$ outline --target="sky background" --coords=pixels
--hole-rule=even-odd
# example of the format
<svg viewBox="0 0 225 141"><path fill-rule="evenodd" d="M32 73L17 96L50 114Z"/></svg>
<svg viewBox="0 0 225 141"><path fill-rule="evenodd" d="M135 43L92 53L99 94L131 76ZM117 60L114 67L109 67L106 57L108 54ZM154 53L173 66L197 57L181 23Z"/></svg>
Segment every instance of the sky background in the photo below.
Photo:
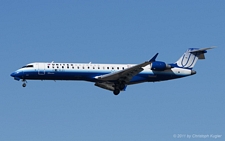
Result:
<svg viewBox="0 0 225 141"><path fill-rule="evenodd" d="M57 141L74 140L83 141L98 140L110 141L121 140L134 141L165 140L169 141L178 140L203 140L198 138L187 139L187 136L177 140L175 135L206 135L215 134L222 135L218 140L225 140L225 89L224 85L225 77L224 73L225 67L224 59L225 48L225 0L175 0L170 1L160 0L134 1L130 0L96 1L71 1L45 0L33 1L24 0L20 1L12 0L0 0L0 59L1 63L0 98L0 141ZM206 60L198 61L194 69L198 71L196 75L180 79L154 83L144 83L136 85L128 86L126 91L115 97L110 91L95 87L93 83L80 81L28 81L27 88L22 88L22 83L14 80L10 77L11 73L28 63L41 61L46 62L73 62L86 63L90 62L97 63L141 63L151 58L155 53L159 52L158 60L170 63L175 62L189 48L203 48L217 45L217 49L209 50L206 56ZM204 140L216 140L211 137Z"/></svg>

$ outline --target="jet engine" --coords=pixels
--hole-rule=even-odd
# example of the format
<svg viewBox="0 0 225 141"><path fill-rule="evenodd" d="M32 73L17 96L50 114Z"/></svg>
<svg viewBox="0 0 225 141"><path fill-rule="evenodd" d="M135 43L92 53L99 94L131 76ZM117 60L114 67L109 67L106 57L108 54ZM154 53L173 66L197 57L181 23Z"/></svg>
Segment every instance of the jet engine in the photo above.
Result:
<svg viewBox="0 0 225 141"><path fill-rule="evenodd" d="M151 70L159 71L163 71L167 69L171 69L171 66L167 64L164 62L158 61L154 61L156 62L152 62L151 65Z"/></svg>

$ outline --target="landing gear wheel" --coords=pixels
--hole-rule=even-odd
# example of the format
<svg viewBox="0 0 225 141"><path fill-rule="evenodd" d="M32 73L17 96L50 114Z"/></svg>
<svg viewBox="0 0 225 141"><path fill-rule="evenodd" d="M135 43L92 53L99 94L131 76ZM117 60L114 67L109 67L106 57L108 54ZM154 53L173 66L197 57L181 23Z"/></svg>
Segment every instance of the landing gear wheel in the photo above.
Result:
<svg viewBox="0 0 225 141"><path fill-rule="evenodd" d="M118 89L116 89L113 91L114 95L118 95L120 92L120 90Z"/></svg>
<svg viewBox="0 0 225 141"><path fill-rule="evenodd" d="M25 87L26 87L26 83L23 83L22 86Z"/></svg>

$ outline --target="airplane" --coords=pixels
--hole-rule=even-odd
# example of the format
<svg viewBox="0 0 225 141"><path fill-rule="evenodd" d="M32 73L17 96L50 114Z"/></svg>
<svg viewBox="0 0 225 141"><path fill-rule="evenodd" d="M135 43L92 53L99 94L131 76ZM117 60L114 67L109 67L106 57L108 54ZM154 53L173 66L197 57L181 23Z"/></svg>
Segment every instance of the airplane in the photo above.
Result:
<svg viewBox="0 0 225 141"><path fill-rule="evenodd" d="M205 59L205 54L209 49L213 49L215 47L210 47L206 48L190 48L181 56L179 60L174 63L167 64L167 63L160 61L156 61L158 54L157 53L149 60L139 64L103 64L83 63L73 63L37 62L28 64L17 70L10 75L16 80L22 80L23 84L21 86L26 87L27 80L81 80L85 81L94 82L96 86L108 90L113 91L114 95L118 95L121 91L125 91L128 85L131 85L146 82L152 82L163 81L180 78L196 74L196 71L192 69L195 65L198 59Z"/></svg>

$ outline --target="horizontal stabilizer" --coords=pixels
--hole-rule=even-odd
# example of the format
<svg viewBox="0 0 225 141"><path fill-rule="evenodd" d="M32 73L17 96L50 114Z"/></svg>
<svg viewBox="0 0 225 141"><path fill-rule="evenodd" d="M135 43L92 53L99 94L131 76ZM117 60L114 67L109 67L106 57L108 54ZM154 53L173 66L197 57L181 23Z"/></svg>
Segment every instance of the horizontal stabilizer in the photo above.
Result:
<svg viewBox="0 0 225 141"><path fill-rule="evenodd" d="M207 50L215 48L215 46L211 46L213 47L199 49L191 50L190 53L194 53L198 58L199 59L205 59L205 57L204 53L207 53Z"/></svg>
<svg viewBox="0 0 225 141"><path fill-rule="evenodd" d="M204 51L215 48L215 46L211 46L213 47L199 49L194 50L190 51L190 53L199 52L207 53Z"/></svg>

